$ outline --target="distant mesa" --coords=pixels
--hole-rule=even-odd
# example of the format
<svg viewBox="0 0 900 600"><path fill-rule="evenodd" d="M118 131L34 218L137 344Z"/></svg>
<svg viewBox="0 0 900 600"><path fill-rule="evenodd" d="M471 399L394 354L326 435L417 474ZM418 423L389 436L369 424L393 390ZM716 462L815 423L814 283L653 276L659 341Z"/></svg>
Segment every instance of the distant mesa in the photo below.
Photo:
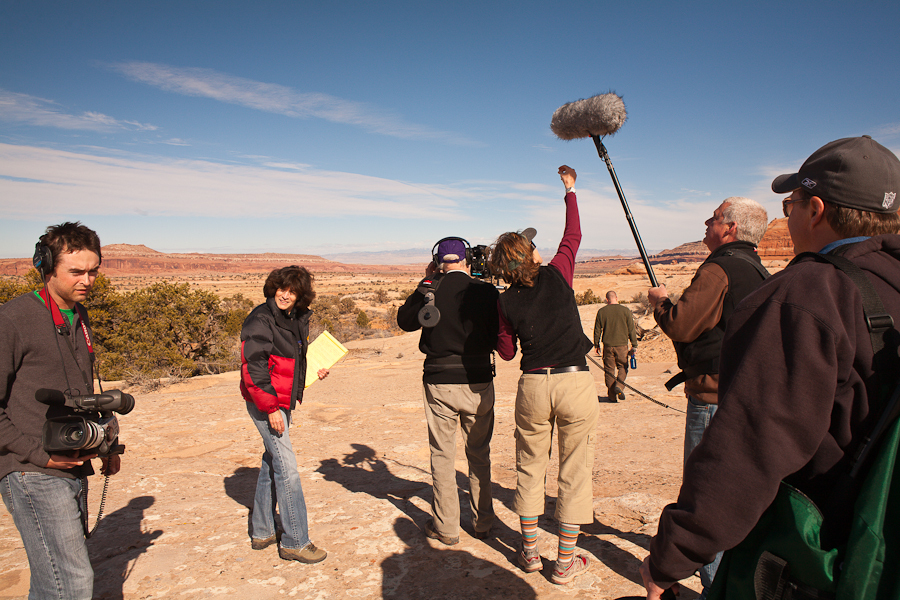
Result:
<svg viewBox="0 0 900 600"><path fill-rule="evenodd" d="M278 267L294 264L305 266L314 272L331 273L421 273L423 260L418 256L412 257L412 251L408 251L415 264L350 264L327 259L316 255L267 253L251 254L164 253L143 245L125 244L110 244L102 248L103 256L102 272L111 276L146 275L173 275L186 276L208 273L227 274L250 273L266 273ZM760 258L769 261L791 259L794 255L786 218L771 221L759 248ZM644 270L639 257L621 255L593 257L578 263L576 269L581 274L601 273L634 268ZM703 261L709 253L703 242L695 241L650 256L651 264L697 263ZM0 259L0 275L25 275L32 267L31 259ZM354 255L341 255L350 261Z"/></svg>
<svg viewBox="0 0 900 600"><path fill-rule="evenodd" d="M769 223L766 233L758 248L759 253L761 258L765 260L791 260L794 256L794 252L793 245L787 225L788 218L778 218Z"/></svg>
<svg viewBox="0 0 900 600"><path fill-rule="evenodd" d="M101 271L111 276L148 275L173 275L184 276L208 273L212 274L267 273L276 268L293 264L302 265L315 272L351 273L356 272L394 272L401 273L421 271L421 265L368 265L346 264L328 260L316 255L267 253L249 254L167 253L156 251L144 245L122 244L112 244L102 247L103 259ZM0 259L0 275L25 275L32 267L31 259Z"/></svg>
<svg viewBox="0 0 900 600"><path fill-rule="evenodd" d="M793 246L787 226L787 218L779 218L771 221L758 248L760 258L765 261L790 260L794 255ZM624 274L645 273L640 257L613 256L594 258L578 263L577 270L583 273L613 271L620 271ZM696 241L683 244L671 249L648 256L651 264L701 263L710 253L703 241Z"/></svg>
<svg viewBox="0 0 900 600"><path fill-rule="evenodd" d="M102 247L101 249L104 257L119 256L132 256L155 255L161 255L161 252L151 249L144 245L120 244L111 244Z"/></svg>

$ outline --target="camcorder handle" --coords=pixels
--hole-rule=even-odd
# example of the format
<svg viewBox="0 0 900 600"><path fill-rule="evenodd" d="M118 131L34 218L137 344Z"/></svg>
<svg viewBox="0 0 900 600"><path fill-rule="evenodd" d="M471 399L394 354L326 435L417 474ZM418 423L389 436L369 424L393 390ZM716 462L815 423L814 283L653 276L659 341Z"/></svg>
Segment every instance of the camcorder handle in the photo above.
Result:
<svg viewBox="0 0 900 600"><path fill-rule="evenodd" d="M425 328L430 328L436 326L440 320L440 312L434 304L435 297L435 293L443 277L427 277L420 281L417 291L425 296L425 304L419 311L417 317L421 326Z"/></svg>

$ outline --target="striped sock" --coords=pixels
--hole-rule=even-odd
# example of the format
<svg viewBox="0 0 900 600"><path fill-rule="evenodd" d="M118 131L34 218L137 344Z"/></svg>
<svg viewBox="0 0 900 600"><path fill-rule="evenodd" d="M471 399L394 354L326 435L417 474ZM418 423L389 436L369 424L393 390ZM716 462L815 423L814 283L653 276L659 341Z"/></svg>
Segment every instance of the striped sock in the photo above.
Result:
<svg viewBox="0 0 900 600"><path fill-rule="evenodd" d="M559 523L559 539L557 565L564 568L573 560L576 544L580 531L580 525L575 524Z"/></svg>
<svg viewBox="0 0 900 600"><path fill-rule="evenodd" d="M528 551L535 550L537 546L538 526L538 516L530 517L520 517L520 523L524 550Z"/></svg>

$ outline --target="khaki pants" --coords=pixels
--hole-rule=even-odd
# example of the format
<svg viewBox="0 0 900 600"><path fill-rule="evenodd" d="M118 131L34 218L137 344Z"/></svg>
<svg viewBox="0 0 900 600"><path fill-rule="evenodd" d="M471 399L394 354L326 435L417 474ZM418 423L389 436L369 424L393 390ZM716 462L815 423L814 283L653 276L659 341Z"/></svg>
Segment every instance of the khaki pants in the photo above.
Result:
<svg viewBox="0 0 900 600"><path fill-rule="evenodd" d="M559 463L558 494L555 515L557 521L573 524L588 524L593 522L592 485L596 424L599 410L593 377L589 371L555 374L524 374L520 377L515 406L517 485L513 509L520 516L531 517L543 514L545 499L545 481L554 424L558 430Z"/></svg>
<svg viewBox="0 0 900 600"><path fill-rule="evenodd" d="M489 531L494 519L494 512L492 504L490 446L494 424L494 391L493 382L476 384L424 384L425 411L428 428L433 484L432 510L435 531L449 537L459 537L460 510L456 476L456 423L460 424L467 458L470 495L470 508L473 515L473 529L478 532Z"/></svg>
<svg viewBox="0 0 900 600"><path fill-rule="evenodd" d="M602 356L605 374L605 382L608 392L608 397L612 400L616 398L617 387L621 391L623 386L617 386L615 381L624 382L627 376L628 346L614 347L603 345Z"/></svg>

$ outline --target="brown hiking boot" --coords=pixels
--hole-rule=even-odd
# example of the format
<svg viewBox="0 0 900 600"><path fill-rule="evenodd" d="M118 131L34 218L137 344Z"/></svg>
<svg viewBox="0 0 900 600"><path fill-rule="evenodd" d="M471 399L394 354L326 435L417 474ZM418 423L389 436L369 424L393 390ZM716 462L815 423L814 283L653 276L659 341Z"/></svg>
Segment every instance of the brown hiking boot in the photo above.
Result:
<svg viewBox="0 0 900 600"><path fill-rule="evenodd" d="M327 556L327 552L317 547L311 542L301 549L279 548L279 555L282 559L289 560L293 560L307 564L313 564L323 561Z"/></svg>

